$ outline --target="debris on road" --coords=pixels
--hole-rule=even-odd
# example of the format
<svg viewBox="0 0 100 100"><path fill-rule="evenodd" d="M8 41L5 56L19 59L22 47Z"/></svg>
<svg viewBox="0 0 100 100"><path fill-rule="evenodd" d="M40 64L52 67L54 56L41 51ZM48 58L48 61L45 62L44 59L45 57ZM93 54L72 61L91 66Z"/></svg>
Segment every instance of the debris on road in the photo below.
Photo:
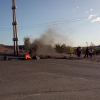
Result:
<svg viewBox="0 0 100 100"><path fill-rule="evenodd" d="M4 56L4 60L8 60L8 57L6 56Z"/></svg>

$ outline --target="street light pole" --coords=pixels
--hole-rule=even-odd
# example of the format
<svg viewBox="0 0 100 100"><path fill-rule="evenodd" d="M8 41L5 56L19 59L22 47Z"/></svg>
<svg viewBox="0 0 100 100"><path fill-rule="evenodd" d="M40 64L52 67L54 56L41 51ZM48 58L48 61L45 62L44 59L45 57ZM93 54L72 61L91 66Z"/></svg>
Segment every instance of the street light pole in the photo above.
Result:
<svg viewBox="0 0 100 100"><path fill-rule="evenodd" d="M16 20L16 10L17 6L15 4L15 0L12 0L12 4L13 16L13 23L12 21L13 29L13 35L14 47L14 55L16 55L16 52L18 56L18 39L19 41L17 34L17 24L18 24Z"/></svg>

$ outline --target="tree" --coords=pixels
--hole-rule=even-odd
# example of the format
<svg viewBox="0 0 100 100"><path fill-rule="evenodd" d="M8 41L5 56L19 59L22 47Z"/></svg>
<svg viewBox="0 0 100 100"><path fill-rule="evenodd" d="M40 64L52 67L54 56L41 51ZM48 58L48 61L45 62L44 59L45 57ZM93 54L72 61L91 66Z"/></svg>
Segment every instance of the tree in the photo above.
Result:
<svg viewBox="0 0 100 100"><path fill-rule="evenodd" d="M74 50L71 46L67 46L66 49L67 53L73 53L74 51Z"/></svg>
<svg viewBox="0 0 100 100"><path fill-rule="evenodd" d="M85 54L85 52L86 48L82 48L82 53Z"/></svg>
<svg viewBox="0 0 100 100"><path fill-rule="evenodd" d="M57 51L55 52L61 53L61 46L58 42L58 44L55 44L55 48L53 48Z"/></svg>
<svg viewBox="0 0 100 100"><path fill-rule="evenodd" d="M66 46L66 44L62 44L62 45L58 43L59 44L55 44L55 48L56 52L61 53L73 53L74 51L74 49L70 46Z"/></svg>
<svg viewBox="0 0 100 100"><path fill-rule="evenodd" d="M100 49L97 47L92 43L90 45L91 50L92 48L94 52L98 51Z"/></svg>

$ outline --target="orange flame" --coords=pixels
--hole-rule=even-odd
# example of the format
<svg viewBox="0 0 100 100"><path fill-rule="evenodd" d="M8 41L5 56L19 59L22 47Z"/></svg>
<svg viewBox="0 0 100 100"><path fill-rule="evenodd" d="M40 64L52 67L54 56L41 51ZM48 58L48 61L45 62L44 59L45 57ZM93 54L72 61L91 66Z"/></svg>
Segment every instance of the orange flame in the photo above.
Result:
<svg viewBox="0 0 100 100"><path fill-rule="evenodd" d="M25 59L31 59L31 58L30 54L26 54L28 55L25 55Z"/></svg>

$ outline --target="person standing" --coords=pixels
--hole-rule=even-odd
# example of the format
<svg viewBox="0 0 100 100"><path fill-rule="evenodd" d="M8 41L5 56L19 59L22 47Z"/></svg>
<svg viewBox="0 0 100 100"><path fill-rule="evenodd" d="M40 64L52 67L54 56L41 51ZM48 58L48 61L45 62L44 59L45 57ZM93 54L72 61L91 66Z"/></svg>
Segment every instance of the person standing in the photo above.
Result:
<svg viewBox="0 0 100 100"><path fill-rule="evenodd" d="M76 48L74 52L77 57L77 50Z"/></svg>
<svg viewBox="0 0 100 100"><path fill-rule="evenodd" d="M81 47L78 47L77 50L77 56L80 57L81 53Z"/></svg>
<svg viewBox="0 0 100 100"><path fill-rule="evenodd" d="M79 56L80 58L81 52L81 47L78 48Z"/></svg>
<svg viewBox="0 0 100 100"><path fill-rule="evenodd" d="M92 54L93 52L91 48L89 50L89 55L92 59Z"/></svg>
<svg viewBox="0 0 100 100"><path fill-rule="evenodd" d="M89 51L88 46L85 51L85 54L84 59L87 55L87 59L88 57Z"/></svg>
<svg viewBox="0 0 100 100"><path fill-rule="evenodd" d="M79 57L79 47L76 49L77 53L77 57Z"/></svg>

